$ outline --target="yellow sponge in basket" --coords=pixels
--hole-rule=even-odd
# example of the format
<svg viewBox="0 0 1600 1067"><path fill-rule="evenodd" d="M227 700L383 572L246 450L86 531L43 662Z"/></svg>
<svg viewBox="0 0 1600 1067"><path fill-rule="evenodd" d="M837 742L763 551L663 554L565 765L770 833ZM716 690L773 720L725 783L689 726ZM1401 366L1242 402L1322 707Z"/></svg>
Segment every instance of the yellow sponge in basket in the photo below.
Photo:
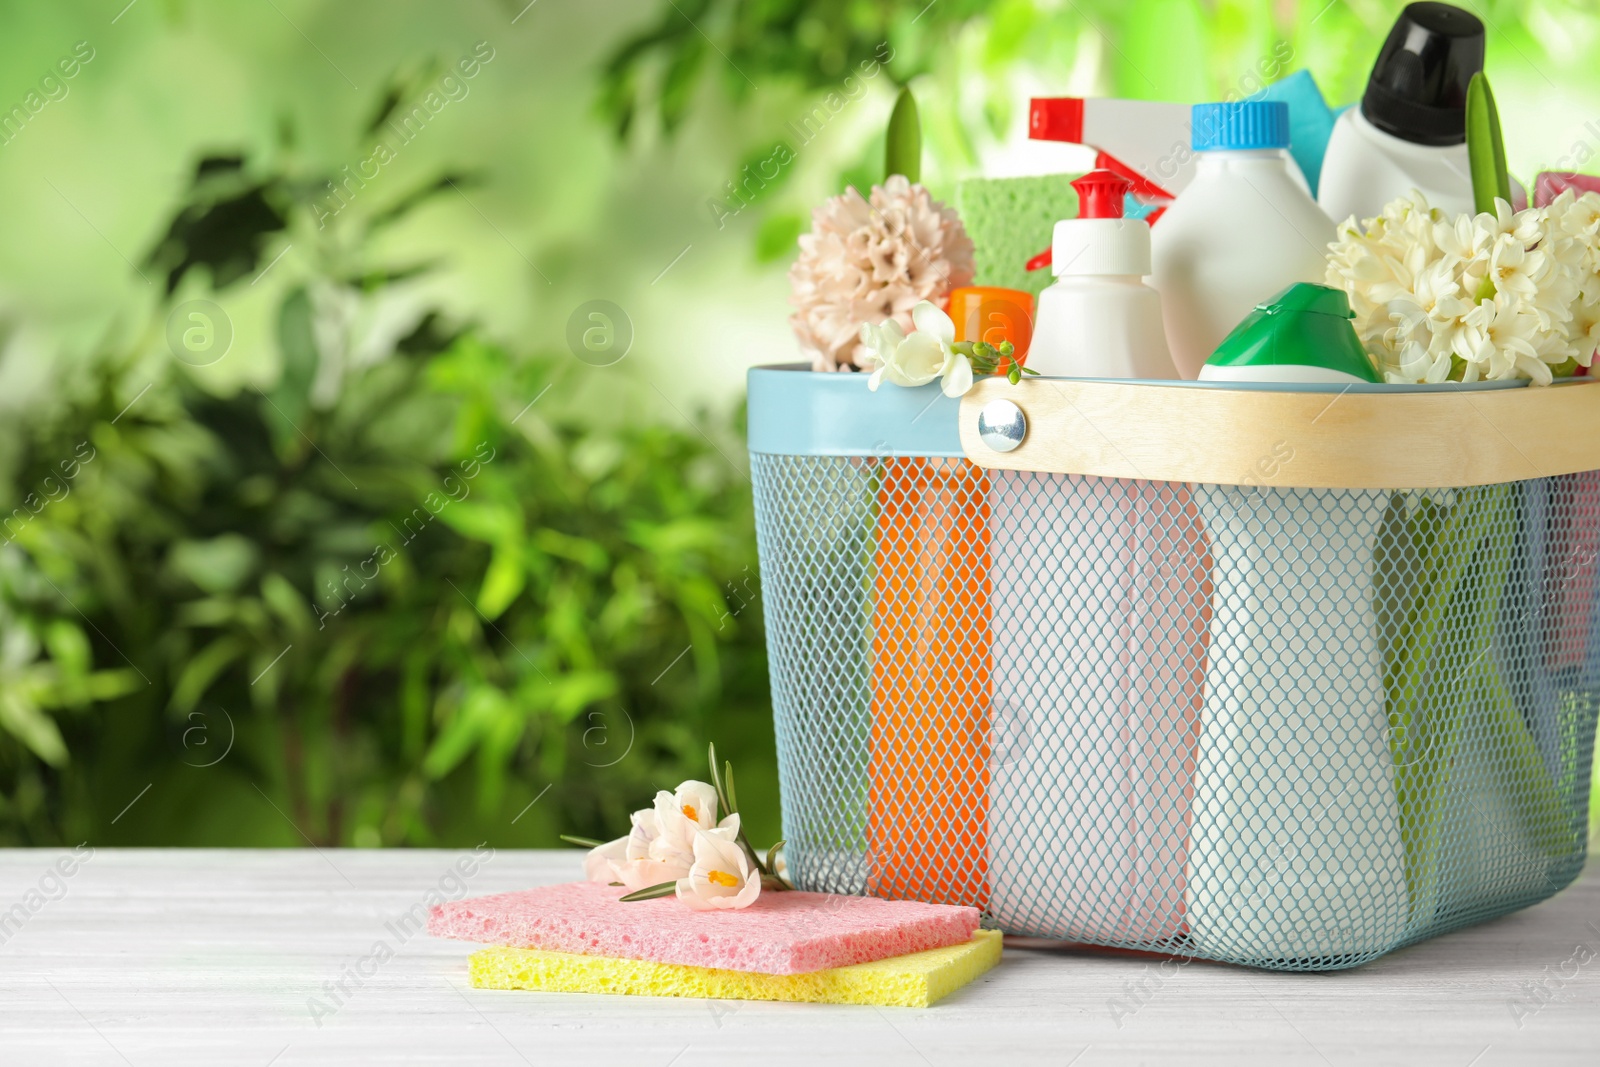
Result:
<svg viewBox="0 0 1600 1067"><path fill-rule="evenodd" d="M472 985L478 988L597 993L915 1007L927 1007L992 968L1001 959L1002 933L981 929L966 943L867 962L797 974L776 975L609 957L590 956L514 947L492 947L473 952L468 963Z"/></svg>

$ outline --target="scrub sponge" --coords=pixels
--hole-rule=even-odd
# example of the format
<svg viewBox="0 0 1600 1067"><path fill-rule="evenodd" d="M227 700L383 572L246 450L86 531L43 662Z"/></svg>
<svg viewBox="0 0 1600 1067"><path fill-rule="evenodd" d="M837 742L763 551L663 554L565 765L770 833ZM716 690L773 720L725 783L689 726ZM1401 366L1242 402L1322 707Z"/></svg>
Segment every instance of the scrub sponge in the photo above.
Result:
<svg viewBox="0 0 1600 1067"><path fill-rule="evenodd" d="M472 985L478 988L647 995L713 999L759 1000L916 1007L927 1007L992 968L1001 958L1002 936L999 931L978 930L966 943L886 959L794 975L775 975L505 947L483 949L470 955L469 969Z"/></svg>
<svg viewBox="0 0 1600 1067"><path fill-rule="evenodd" d="M693 911L671 897L625 903L618 900L627 890L591 882L577 882L448 903L432 909L427 930L434 936L587 955L624 958L781 975L799 973L887 958L967 942L979 924L977 908L794 891L764 892L749 908L711 912Z"/></svg>
<svg viewBox="0 0 1600 1067"><path fill-rule="evenodd" d="M1054 223L1077 217L1078 199L1070 183L1078 174L1062 174L1037 177L967 179L958 184L956 199L958 212L975 247L975 273L973 284L1025 290L1037 296L1053 279L1050 269L1026 271L1026 262L1051 246Z"/></svg>

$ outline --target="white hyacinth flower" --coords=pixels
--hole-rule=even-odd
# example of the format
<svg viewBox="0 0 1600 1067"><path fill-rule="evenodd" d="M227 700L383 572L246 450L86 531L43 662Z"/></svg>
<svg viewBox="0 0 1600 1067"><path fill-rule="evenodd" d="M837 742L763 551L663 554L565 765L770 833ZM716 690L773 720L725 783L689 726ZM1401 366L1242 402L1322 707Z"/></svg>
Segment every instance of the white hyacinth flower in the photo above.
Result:
<svg viewBox="0 0 1600 1067"><path fill-rule="evenodd" d="M1419 192L1392 202L1376 218L1342 224L1328 254L1327 281L1347 292L1361 342L1374 357L1387 382L1421 382L1526 379L1545 385L1575 365L1589 367L1600 341L1600 196L1567 190L1547 205L1517 212L1500 200L1492 213L1447 217L1429 206Z"/></svg>

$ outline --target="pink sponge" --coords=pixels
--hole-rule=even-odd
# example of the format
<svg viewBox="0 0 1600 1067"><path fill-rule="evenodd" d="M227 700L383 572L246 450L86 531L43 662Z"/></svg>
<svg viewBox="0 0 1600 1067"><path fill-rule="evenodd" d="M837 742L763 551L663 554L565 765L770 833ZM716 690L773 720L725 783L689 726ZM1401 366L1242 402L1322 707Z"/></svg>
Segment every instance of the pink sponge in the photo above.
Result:
<svg viewBox="0 0 1600 1067"><path fill-rule="evenodd" d="M625 904L616 899L626 891L598 883L577 882L448 903L432 908L427 929L432 935L501 945L779 975L811 972L960 944L972 939L980 915L975 908L792 891L767 891L745 910L697 912L669 897Z"/></svg>

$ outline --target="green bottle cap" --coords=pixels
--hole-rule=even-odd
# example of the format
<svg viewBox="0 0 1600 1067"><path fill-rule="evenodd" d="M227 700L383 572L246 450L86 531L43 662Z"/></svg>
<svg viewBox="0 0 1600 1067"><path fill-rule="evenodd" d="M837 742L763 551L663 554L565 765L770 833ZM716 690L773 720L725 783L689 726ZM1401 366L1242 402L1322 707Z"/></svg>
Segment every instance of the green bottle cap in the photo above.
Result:
<svg viewBox="0 0 1600 1067"><path fill-rule="evenodd" d="M1310 283L1296 283L1256 307L1221 343L1202 370L1201 379L1268 381L1340 381L1381 382L1374 363L1364 349L1350 320L1354 317L1343 290ZM1273 368L1285 368L1281 376L1274 374Z"/></svg>

